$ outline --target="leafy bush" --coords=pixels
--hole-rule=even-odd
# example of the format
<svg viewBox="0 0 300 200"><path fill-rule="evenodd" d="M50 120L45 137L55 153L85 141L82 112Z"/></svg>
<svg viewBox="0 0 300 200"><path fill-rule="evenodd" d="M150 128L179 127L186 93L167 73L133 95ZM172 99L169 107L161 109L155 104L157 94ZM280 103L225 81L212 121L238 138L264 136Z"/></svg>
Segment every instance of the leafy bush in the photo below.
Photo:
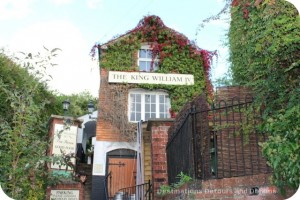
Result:
<svg viewBox="0 0 300 200"><path fill-rule="evenodd" d="M231 10L231 25L229 33L230 59L232 65L231 68L234 80L240 84L250 86L255 92L257 105L265 110L263 114L264 119L262 131L266 132L271 137L262 145L263 149L263 153L266 157L270 166L274 169L273 181L282 191L285 186L297 189L300 183L299 174L300 170L299 143L299 115L300 109L299 105L300 93L300 29L299 14L294 6L288 2L283 0L272 1L268 0L258 1L241 0L233 2Z"/></svg>
<svg viewBox="0 0 300 200"><path fill-rule="evenodd" d="M184 184L189 183L192 179L193 178L187 175L182 172L181 173L176 176L176 177L179 181L171 185L161 185L159 191L158 189L157 195L162 196L168 195L168 194L172 193L172 190L178 189L184 185Z"/></svg>

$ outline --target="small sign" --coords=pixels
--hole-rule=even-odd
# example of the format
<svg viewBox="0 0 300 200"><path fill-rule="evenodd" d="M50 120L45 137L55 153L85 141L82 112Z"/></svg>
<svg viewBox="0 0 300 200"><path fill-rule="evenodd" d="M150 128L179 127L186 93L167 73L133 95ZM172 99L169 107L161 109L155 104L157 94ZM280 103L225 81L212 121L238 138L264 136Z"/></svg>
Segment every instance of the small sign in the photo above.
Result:
<svg viewBox="0 0 300 200"><path fill-rule="evenodd" d="M57 155L62 155L62 150L65 154L74 153L75 155L76 151L76 147L77 141L76 143L77 137L77 126L72 126L68 129L64 129L64 125L60 124L55 124L54 133L53 143L52 154ZM61 168L58 167L60 166L52 162L51 167L51 168L58 169L66 169L66 166L61 166ZM73 157L71 160L73 164L75 164L75 160ZM71 170L69 166L68 170Z"/></svg>
<svg viewBox="0 0 300 200"><path fill-rule="evenodd" d="M51 190L50 196L50 200L79 200L79 190Z"/></svg>
<svg viewBox="0 0 300 200"><path fill-rule="evenodd" d="M109 71L109 75L108 80L109 83L127 83L148 84L154 84L175 85L194 85L194 76L189 74L169 74L157 73L137 72L127 72L113 71Z"/></svg>

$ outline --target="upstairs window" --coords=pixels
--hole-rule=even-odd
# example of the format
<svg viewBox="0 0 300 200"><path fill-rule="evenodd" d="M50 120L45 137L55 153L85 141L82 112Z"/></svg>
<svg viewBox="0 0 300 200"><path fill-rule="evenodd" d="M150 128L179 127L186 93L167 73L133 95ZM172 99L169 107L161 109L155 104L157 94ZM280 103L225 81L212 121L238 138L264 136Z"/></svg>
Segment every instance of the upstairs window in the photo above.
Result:
<svg viewBox="0 0 300 200"><path fill-rule="evenodd" d="M139 71L149 72L154 71L158 69L158 58L152 59L152 51L149 45L146 45L142 46L138 53L138 61Z"/></svg>
<svg viewBox="0 0 300 200"><path fill-rule="evenodd" d="M170 104L170 99L168 94L164 92L160 91L133 90L129 94L129 121L134 122L136 122L141 120L146 121L151 118L170 118L170 112L169 114Z"/></svg>

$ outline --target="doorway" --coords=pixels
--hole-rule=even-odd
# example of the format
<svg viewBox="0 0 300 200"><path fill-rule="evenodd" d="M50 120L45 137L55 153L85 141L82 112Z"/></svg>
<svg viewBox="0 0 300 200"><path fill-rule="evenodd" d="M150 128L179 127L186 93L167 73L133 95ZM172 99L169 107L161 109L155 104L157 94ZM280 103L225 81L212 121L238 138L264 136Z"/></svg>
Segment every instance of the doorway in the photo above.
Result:
<svg viewBox="0 0 300 200"><path fill-rule="evenodd" d="M112 198L120 189L125 188L132 187L136 185L136 151L135 151L128 149L118 149L107 153L107 169L106 174L110 174L110 176L107 180L107 186L108 194L109 198Z"/></svg>

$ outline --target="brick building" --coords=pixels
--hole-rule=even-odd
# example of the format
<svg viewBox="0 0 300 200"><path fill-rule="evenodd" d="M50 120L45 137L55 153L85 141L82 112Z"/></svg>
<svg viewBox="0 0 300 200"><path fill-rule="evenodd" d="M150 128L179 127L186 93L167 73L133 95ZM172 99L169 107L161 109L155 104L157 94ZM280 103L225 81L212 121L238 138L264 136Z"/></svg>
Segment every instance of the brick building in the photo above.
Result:
<svg viewBox="0 0 300 200"><path fill-rule="evenodd" d="M209 66L212 53L199 48L192 43L183 35L164 25L160 18L156 16L147 16L140 21L136 27L125 34L102 45L95 45L94 50L98 53L100 70L100 82L97 125L96 130L96 140L94 144L93 176L92 181L92 199L105 199L113 196L122 188L134 186L149 181L167 183L166 169L159 166L161 162L166 164L165 149L160 149L160 145L167 142L167 130L174 116L174 111L178 111L187 101L202 93L208 94L211 86L208 77Z"/></svg>

